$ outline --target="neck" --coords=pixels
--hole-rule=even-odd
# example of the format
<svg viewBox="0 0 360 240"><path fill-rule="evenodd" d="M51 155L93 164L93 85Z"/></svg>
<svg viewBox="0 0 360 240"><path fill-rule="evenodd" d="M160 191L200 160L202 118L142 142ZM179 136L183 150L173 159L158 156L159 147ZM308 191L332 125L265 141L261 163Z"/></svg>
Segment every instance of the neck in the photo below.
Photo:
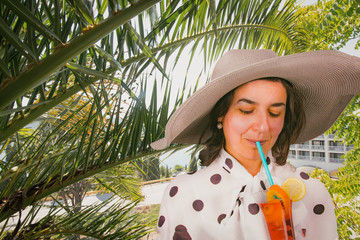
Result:
<svg viewBox="0 0 360 240"><path fill-rule="evenodd" d="M262 163L261 159L245 159L239 156L235 156L232 154L230 154L253 176L257 175L258 171L259 173L261 168Z"/></svg>
<svg viewBox="0 0 360 240"><path fill-rule="evenodd" d="M253 176L257 175L260 171L261 167L261 159L257 160L254 160L242 161L238 159L237 159L249 173Z"/></svg>
<svg viewBox="0 0 360 240"><path fill-rule="evenodd" d="M252 158L248 158L240 154L239 154L235 151L230 151L225 147L225 151L236 159L249 173L253 176L257 175L260 171L262 163L260 156L258 154L252 156ZM254 150L257 154L257 149L255 150Z"/></svg>

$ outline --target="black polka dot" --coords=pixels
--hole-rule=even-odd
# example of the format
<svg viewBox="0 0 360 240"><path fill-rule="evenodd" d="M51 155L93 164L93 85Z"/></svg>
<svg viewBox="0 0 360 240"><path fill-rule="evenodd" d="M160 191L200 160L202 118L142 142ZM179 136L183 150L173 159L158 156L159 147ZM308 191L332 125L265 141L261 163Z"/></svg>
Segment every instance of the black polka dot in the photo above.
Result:
<svg viewBox="0 0 360 240"><path fill-rule="evenodd" d="M233 165L233 163L231 159L227 158L225 161L225 164L230 168L228 169L232 169Z"/></svg>
<svg viewBox="0 0 360 240"><path fill-rule="evenodd" d="M234 212L233 209L230 215L231 216L232 216Z"/></svg>
<svg viewBox="0 0 360 240"><path fill-rule="evenodd" d="M240 191L240 192L244 192L244 191L246 187L246 185L244 185Z"/></svg>
<svg viewBox="0 0 360 240"><path fill-rule="evenodd" d="M237 201L239 207L241 204L241 200L239 198L235 201Z"/></svg>
<svg viewBox="0 0 360 240"><path fill-rule="evenodd" d="M300 172L301 179L302 177L305 181L306 180L310 178L308 174L304 172Z"/></svg>
<svg viewBox="0 0 360 240"><path fill-rule="evenodd" d="M220 224L222 220L226 217L226 214L223 214L219 215L217 220L219 224Z"/></svg>
<svg viewBox="0 0 360 240"><path fill-rule="evenodd" d="M253 215L256 215L259 211L259 205L255 203L251 204L249 204L248 207L249 212Z"/></svg>
<svg viewBox="0 0 360 240"><path fill-rule="evenodd" d="M271 161L269 157L266 158L267 165L269 165Z"/></svg>
<svg viewBox="0 0 360 240"><path fill-rule="evenodd" d="M175 227L175 231L187 231L187 228L183 225L178 225Z"/></svg>
<svg viewBox="0 0 360 240"><path fill-rule="evenodd" d="M161 227L162 227L165 221L165 217L164 216L160 216L158 222L158 226Z"/></svg>
<svg viewBox="0 0 360 240"><path fill-rule="evenodd" d="M177 225L175 229L175 232L173 236L173 240L190 240L192 239L187 230L187 228L183 225Z"/></svg>
<svg viewBox="0 0 360 240"><path fill-rule="evenodd" d="M219 174L215 174L213 175L212 175L210 179L211 183L216 184L220 183L221 179L221 175Z"/></svg>
<svg viewBox="0 0 360 240"><path fill-rule="evenodd" d="M203 209L204 205L204 203L200 200L196 200L193 202L193 206L194 210L199 211L201 211Z"/></svg>
<svg viewBox="0 0 360 240"><path fill-rule="evenodd" d="M197 170L194 170L194 171L187 173L187 174L191 175L197 172Z"/></svg>
<svg viewBox="0 0 360 240"><path fill-rule="evenodd" d="M173 186L170 190L169 195L171 196L169 197L173 197L177 194L178 190L178 187L177 186Z"/></svg>
<svg viewBox="0 0 360 240"><path fill-rule="evenodd" d="M263 190L266 190L266 188L265 184L263 180L260 180L260 184Z"/></svg>
<svg viewBox="0 0 360 240"><path fill-rule="evenodd" d="M318 215L322 214L325 210L325 208L323 204L318 204L313 208L313 212Z"/></svg>

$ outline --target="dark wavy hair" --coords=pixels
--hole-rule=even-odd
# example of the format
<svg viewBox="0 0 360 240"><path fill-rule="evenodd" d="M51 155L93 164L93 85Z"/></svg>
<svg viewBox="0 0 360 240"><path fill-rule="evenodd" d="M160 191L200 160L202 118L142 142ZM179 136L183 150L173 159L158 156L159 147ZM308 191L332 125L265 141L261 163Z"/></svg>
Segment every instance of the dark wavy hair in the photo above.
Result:
<svg viewBox="0 0 360 240"><path fill-rule="evenodd" d="M278 137L277 140L272 148L272 153L278 165L285 165L289 151L290 145L295 143L301 131L305 125L306 120L305 117L305 113L303 105L303 98L299 91L294 88L291 83L284 79L273 77L260 79L263 80L273 81L282 83L286 90L287 96L286 108L283 128ZM211 164L218 155L225 144L225 138L222 130L217 129L218 118L226 114L232 101L234 95L234 91L239 87L237 87L226 94L217 102L210 113L210 119L208 128L211 130L211 137L206 141L204 150L201 151L199 155L201 165L204 166Z"/></svg>

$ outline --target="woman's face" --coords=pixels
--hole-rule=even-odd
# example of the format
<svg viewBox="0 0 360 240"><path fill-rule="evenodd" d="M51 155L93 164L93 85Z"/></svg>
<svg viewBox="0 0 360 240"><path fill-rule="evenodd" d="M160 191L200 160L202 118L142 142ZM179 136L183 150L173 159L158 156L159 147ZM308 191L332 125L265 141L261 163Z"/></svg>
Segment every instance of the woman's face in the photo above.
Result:
<svg viewBox="0 0 360 240"><path fill-rule="evenodd" d="M273 147L283 127L286 107L287 96L285 87L279 82L264 80L257 80L245 84L237 88L234 92L233 98L227 112L224 116L217 119L223 123L223 130L225 138L225 150L240 162L251 160L259 160L260 158L256 145L256 141L260 141L265 154Z"/></svg>

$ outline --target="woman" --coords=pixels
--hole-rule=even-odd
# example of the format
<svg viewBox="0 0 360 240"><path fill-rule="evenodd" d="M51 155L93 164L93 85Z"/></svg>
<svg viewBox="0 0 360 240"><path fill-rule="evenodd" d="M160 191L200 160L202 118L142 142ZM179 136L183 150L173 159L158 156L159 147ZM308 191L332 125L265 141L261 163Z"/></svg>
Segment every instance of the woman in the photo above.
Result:
<svg viewBox="0 0 360 240"><path fill-rule="evenodd" d="M232 50L220 58L216 65L210 82L188 99L173 115L166 126L165 137L152 144L154 149L162 149L173 143L192 143L205 144L206 148L199 156L206 167L194 173L179 176L171 182L165 191L161 207L157 230L160 234L160 239L269 239L266 224L259 205L261 201L256 197L270 187L255 142L259 141L267 157L268 165L275 184L279 185L291 176L303 182L306 188L306 196L292 204L293 227L296 239L337 239L336 222L333 203L326 189L318 180L312 179L305 173L296 171L286 160L290 144L299 143L312 139L326 131L333 123L352 98L360 91L360 59L335 51L319 51L279 57L270 50Z"/></svg>

